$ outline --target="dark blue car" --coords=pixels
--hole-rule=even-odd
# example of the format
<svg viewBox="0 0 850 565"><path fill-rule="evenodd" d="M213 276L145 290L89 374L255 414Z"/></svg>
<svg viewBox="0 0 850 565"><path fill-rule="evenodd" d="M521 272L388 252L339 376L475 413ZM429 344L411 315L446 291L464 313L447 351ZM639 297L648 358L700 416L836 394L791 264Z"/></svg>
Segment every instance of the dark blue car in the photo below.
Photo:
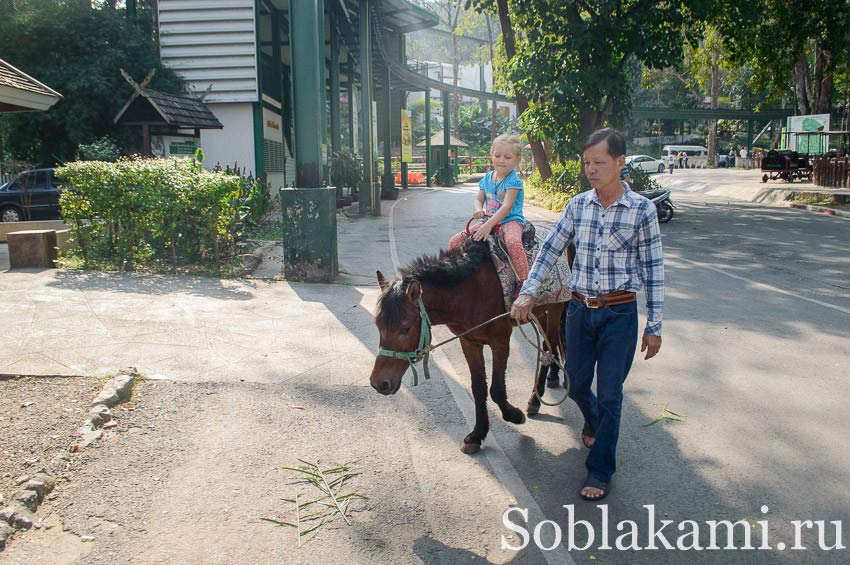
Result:
<svg viewBox="0 0 850 565"><path fill-rule="evenodd" d="M0 186L0 221L8 222L61 219L59 201L61 190L61 180L54 178L54 169L35 169L22 172L10 181Z"/></svg>

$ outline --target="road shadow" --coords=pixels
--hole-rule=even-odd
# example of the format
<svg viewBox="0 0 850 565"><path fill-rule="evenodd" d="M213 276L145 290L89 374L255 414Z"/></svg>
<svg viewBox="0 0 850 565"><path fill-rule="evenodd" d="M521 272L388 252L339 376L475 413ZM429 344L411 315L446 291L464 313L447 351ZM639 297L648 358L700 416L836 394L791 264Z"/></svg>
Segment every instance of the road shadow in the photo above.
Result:
<svg viewBox="0 0 850 565"><path fill-rule="evenodd" d="M61 270L56 273L55 278L47 283L48 287L67 290L86 291L104 291L137 294L162 295L168 294L196 296L215 299L244 301L252 299L255 295L250 291L256 287L256 282L243 279L226 280L209 277L182 275L160 275L136 273L119 273L73 270Z"/></svg>

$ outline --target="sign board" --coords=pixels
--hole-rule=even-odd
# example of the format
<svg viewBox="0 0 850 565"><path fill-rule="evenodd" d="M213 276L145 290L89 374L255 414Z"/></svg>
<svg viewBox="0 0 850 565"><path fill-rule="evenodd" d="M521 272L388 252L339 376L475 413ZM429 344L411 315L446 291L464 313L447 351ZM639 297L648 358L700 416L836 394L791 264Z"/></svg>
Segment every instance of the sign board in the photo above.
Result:
<svg viewBox="0 0 850 565"><path fill-rule="evenodd" d="M162 158L167 157L193 157L196 150L199 146L199 139L190 137L164 136L151 136L151 151L153 156Z"/></svg>
<svg viewBox="0 0 850 565"><path fill-rule="evenodd" d="M401 109L401 161L404 163L408 163L412 162L412 122L411 111L406 109Z"/></svg>
<svg viewBox="0 0 850 565"><path fill-rule="evenodd" d="M819 114L815 115L792 116L787 118L787 126L786 130L788 139L787 145L789 149L804 153L823 153L824 149L822 146L822 136L816 135L795 135L799 133L812 133L822 131L829 131L830 121L830 114Z"/></svg>

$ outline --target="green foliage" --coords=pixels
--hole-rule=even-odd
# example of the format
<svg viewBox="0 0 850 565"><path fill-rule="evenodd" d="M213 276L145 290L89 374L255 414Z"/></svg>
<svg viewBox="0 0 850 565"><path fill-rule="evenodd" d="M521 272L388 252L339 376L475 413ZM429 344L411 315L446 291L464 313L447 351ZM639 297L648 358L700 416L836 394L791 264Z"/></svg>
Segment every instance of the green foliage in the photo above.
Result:
<svg viewBox="0 0 850 565"><path fill-rule="evenodd" d="M126 19L124 10L112 10L107 7L83 9L78 2L60 2L56 0L31 0L11 2L0 0L0 57L61 93L64 97L48 111L5 115L0 118L0 130L6 151L11 158L48 166L74 158L78 146L109 135L127 153L138 150L141 136L138 128L114 126L113 119L134 90L120 74L121 67L139 82L154 67L157 71L150 88L177 93L182 85L176 74L161 65L152 27L150 8L142 4L137 18Z"/></svg>
<svg viewBox="0 0 850 565"><path fill-rule="evenodd" d="M98 161L115 162L121 155L120 149L116 144L108 135L96 140L89 144L81 144L78 149L78 159L85 161Z"/></svg>
<svg viewBox="0 0 850 565"><path fill-rule="evenodd" d="M344 149L344 150L333 152L330 159L330 173L333 184L337 187L337 191L341 195L341 189L349 188L349 193L356 192L358 184L362 178L362 169L360 160L356 152L350 149Z"/></svg>
<svg viewBox="0 0 850 565"><path fill-rule="evenodd" d="M590 189L590 185L582 173L580 161L571 160L563 162L551 162L552 176L544 181L538 171L533 172L528 182L525 190L529 199L550 210L559 212L563 210L571 199L579 193Z"/></svg>
<svg viewBox="0 0 850 565"><path fill-rule="evenodd" d="M629 166L629 175L632 180L631 189L634 191L648 191L660 189L661 185L657 182L653 176L641 169Z"/></svg>
<svg viewBox="0 0 850 565"><path fill-rule="evenodd" d="M217 270L221 260L233 255L244 227L253 223L263 214L268 198L262 183L232 175L204 170L197 161L170 159L121 159L115 163L96 161L72 162L57 170L56 175L72 188L63 192L60 203L65 221L71 225L76 247L72 254L82 259L85 266L100 266L122 270L202 264Z"/></svg>
<svg viewBox="0 0 850 565"><path fill-rule="evenodd" d="M799 64L806 78L807 98L818 100L817 85L822 79L847 73L850 65L850 0L815 0L804 2L789 0L756 0L736 4L734 9L718 10L714 22L724 39L724 46L734 63L740 66L746 64L753 70L748 84L755 92L762 93L775 100L787 95L794 80L794 67ZM850 90L839 80L836 86L843 89L843 96L850 98ZM831 98L832 84L822 95ZM801 103L798 91L797 104Z"/></svg>
<svg viewBox="0 0 850 565"><path fill-rule="evenodd" d="M458 132L459 138L470 145L469 152L474 155L489 155L492 139L492 125L494 119L496 123L496 134L518 132L516 121L497 112L493 115L489 107L485 110L478 104L472 104L459 107Z"/></svg>
<svg viewBox="0 0 850 565"><path fill-rule="evenodd" d="M414 145L425 139L425 100L422 98L417 100L410 105L412 125L412 135ZM439 100L431 100L431 118L430 127L432 136L443 129L441 121L435 118L436 113L442 115L442 102Z"/></svg>
<svg viewBox="0 0 850 565"><path fill-rule="evenodd" d="M709 4L696 0L647 4L640 0L629 0L613 3L603 0L565 0L554 4L544 0L509 0L508 4L517 42L517 53L507 65L506 76L514 91L524 93L529 99L529 108L520 118L521 128L538 138L554 139L556 152L562 156L575 156L587 134L604 125L621 123L628 110L630 100L629 61L633 58L653 69L672 66L679 61L689 22L705 15ZM495 0L470 0L477 10L494 10Z"/></svg>

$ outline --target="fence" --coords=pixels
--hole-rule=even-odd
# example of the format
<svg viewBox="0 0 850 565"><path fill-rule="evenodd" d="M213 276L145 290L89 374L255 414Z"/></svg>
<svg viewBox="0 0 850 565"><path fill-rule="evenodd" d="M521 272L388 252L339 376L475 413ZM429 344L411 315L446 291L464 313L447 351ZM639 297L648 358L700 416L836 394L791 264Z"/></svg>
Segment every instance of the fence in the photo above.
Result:
<svg viewBox="0 0 850 565"><path fill-rule="evenodd" d="M834 188L850 188L850 157L832 157L825 155L820 156L816 156L812 158L813 170L813 181L815 185Z"/></svg>
<svg viewBox="0 0 850 565"><path fill-rule="evenodd" d="M11 173L1 172L0 173L0 185L1 185L12 179L15 175Z"/></svg>

